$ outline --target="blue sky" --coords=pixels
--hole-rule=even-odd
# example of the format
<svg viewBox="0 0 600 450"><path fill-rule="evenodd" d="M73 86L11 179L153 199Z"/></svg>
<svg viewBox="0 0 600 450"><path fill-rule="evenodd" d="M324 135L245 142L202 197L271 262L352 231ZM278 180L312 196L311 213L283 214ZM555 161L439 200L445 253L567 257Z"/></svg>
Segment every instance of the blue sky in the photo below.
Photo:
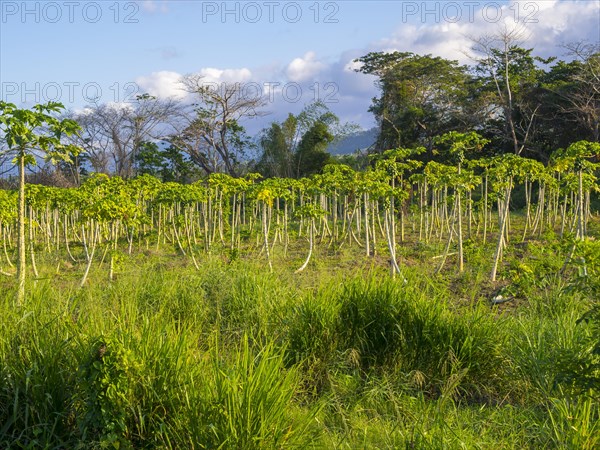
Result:
<svg viewBox="0 0 600 450"><path fill-rule="evenodd" d="M581 40L600 42L600 1L481 1L462 2L382 1L310 1L204 2L191 0L177 1L37 1L31 2L0 0L0 80L3 100L26 105L51 99L62 101L69 109L82 109L96 92L102 101L125 101L134 94L146 92L163 97L183 97L178 80L183 74L200 73L209 81L253 83L272 96L264 109L271 113L257 122L246 124L250 131L256 131L273 120L280 120L289 112L297 112L315 97L325 101L342 118L369 128L374 122L367 110L376 91L371 78L352 71L352 60L371 51L397 50L434 54L468 63L469 37L496 33L502 25L512 26L518 21L525 31L525 47L534 47L540 56L563 55L560 44Z"/></svg>

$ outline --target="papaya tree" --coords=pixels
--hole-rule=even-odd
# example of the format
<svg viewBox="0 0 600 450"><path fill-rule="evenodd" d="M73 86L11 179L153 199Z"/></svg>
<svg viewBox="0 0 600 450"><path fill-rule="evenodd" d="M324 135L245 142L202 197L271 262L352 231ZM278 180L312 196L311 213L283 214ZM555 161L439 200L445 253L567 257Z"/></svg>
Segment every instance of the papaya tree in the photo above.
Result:
<svg viewBox="0 0 600 450"><path fill-rule="evenodd" d="M295 214L301 218L305 218L309 220L308 229L309 227L309 251L307 257L301 267L296 270L295 273L300 273L307 267L312 255L314 248L314 233L316 226L315 220L325 215L325 211L316 203L311 200L296 210Z"/></svg>
<svg viewBox="0 0 600 450"><path fill-rule="evenodd" d="M462 220L462 192L472 184L464 182L461 171L467 153L481 150L489 141L475 132L463 133L452 131L435 138L435 144L448 145L448 151L457 164L457 183L455 187L456 202L455 217L455 221L457 225L458 252L459 264L459 270L461 273L464 269Z"/></svg>
<svg viewBox="0 0 600 450"><path fill-rule="evenodd" d="M576 189L577 193L576 198L577 224L577 238L581 240L585 240L586 230L586 225L585 190L589 191L596 180L593 174L600 164L592 162L592 158L600 156L600 143L586 141L582 140L571 144L566 150L558 152L559 165L576 173ZM587 189L583 189L586 184Z"/></svg>
<svg viewBox="0 0 600 450"><path fill-rule="evenodd" d="M420 167L422 162L406 158L425 152L425 147L418 147L414 149L399 148L387 150L381 154L382 157L376 161L375 166L389 178L389 189L384 196L385 213L385 224L386 236L391 257L390 263L393 276L400 271L396 258L396 232L395 217L396 199L401 200L400 205L401 241L404 242L404 210L403 203L408 197L406 188L404 185L404 173L408 171L412 171Z"/></svg>
<svg viewBox="0 0 600 450"><path fill-rule="evenodd" d="M490 175L492 178L492 186L498 198L498 238L496 246L490 278L492 282L496 281L498 266L503 254L503 250L507 244L508 238L508 229L511 195L515 184L515 180L520 181L524 180L530 167L528 163L528 159L511 153L507 153L493 158L490 170Z"/></svg>
<svg viewBox="0 0 600 450"><path fill-rule="evenodd" d="M14 267L8 254L7 247L7 243L11 229L16 220L17 200L15 193L8 191L0 190L0 227L2 235L3 247L3 252L9 267L12 268ZM8 272L4 272L0 267L0 273L10 276L14 276L14 274Z"/></svg>
<svg viewBox="0 0 600 450"><path fill-rule="evenodd" d="M76 134L81 128L73 119L60 119L55 116L65 108L62 104L57 102L49 102L45 104L39 104L30 109L18 109L14 104L0 101L0 134L6 143L9 152L14 155L13 163L18 166L19 180L17 217L18 221L17 296L16 303L21 306L25 299L26 260L25 233L25 166L35 165L37 161L36 157L43 157L53 163L61 160L70 161L72 156L77 154L81 151L76 145L63 143L63 138Z"/></svg>

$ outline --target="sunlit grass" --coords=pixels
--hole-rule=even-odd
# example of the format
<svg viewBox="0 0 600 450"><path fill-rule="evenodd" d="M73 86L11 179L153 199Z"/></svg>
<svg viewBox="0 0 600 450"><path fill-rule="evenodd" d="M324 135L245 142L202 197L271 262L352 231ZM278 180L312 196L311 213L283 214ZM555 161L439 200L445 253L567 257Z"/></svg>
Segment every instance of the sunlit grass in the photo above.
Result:
<svg viewBox="0 0 600 450"><path fill-rule="evenodd" d="M232 261L217 254L202 258L199 270L169 255L131 256L127 270L116 271L116 280L108 282L104 268L94 267L87 287L77 289L78 275L62 269L57 279L49 276L57 268L48 261L39 261L42 280L30 281L28 302L16 309L8 282L1 298L0 337L0 448L321 448L325 449L388 448L520 448L598 448L599 409L591 397L574 393L563 383L564 359L577 352L590 336L591 328L575 322L590 305L578 294L565 290L566 279L552 274L549 268L560 266L560 256L544 253L551 260L535 259L527 262L533 274L528 280L504 281L520 297L513 309L499 309L486 302L492 292L477 264L468 272L433 275L429 266L406 265L403 279L390 279L386 269L364 257L345 250L334 255L318 254L313 265L297 276L274 255L274 273L264 270L264 261L239 259ZM536 247L527 251L537 256L543 251ZM485 258L473 250L472 261Z"/></svg>

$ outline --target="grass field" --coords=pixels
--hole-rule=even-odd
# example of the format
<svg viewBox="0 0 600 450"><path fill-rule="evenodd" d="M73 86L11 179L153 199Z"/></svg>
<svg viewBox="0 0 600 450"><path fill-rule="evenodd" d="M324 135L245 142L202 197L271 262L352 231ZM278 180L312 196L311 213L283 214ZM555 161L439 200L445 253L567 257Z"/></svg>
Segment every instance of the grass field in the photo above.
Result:
<svg viewBox="0 0 600 450"><path fill-rule="evenodd" d="M78 288L82 270L55 256L38 256L39 279L27 281L27 303L16 308L14 281L7 276L1 279L0 356L0 448L192 448L255 449L308 448L337 449L508 449L592 449L600 447L600 403L598 399L598 359L593 350L598 338L597 322L577 322L592 307L595 293L576 284L581 271L576 258L561 272L571 246L549 233L536 240L513 240L503 261L496 284L488 281L494 243L482 247L465 243L466 270L459 274L452 263L435 274L443 244L400 244L397 250L403 277L390 278L383 242L380 251L368 258L360 248L319 248L303 273L294 273L307 255L302 239L285 255L274 251L272 273L258 249L239 255L223 250L197 256L199 269L167 247L118 254L112 282L106 278L107 262L93 264L86 287ZM589 274L599 274L598 257L588 261ZM591 237L586 251L596 253L599 243ZM490 301L500 294L509 301L493 306ZM588 234L598 236L596 218Z"/></svg>

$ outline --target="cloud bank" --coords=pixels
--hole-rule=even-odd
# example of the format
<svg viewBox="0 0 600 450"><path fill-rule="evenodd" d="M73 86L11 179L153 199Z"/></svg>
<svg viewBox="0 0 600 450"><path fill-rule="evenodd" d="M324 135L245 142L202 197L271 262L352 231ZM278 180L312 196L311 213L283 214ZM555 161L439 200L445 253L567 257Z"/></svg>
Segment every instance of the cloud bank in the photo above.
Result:
<svg viewBox="0 0 600 450"><path fill-rule="evenodd" d="M266 110L271 113L261 121L246 125L249 131L258 131L272 120L283 120L289 112L298 113L304 105L316 100L324 101L343 121L352 121L367 129L375 124L368 110L372 98L377 95L373 77L358 73L355 59L373 51L407 51L419 54L429 54L455 60L465 64L471 62L468 55L475 39L483 36L496 34L502 29L518 27L522 32L523 39L522 46L535 49L534 54L544 57L555 55L563 58L565 51L559 46L584 39L594 43L599 40L600 1L562 1L550 0L534 2L512 1L498 8L498 3L483 3L472 11L444 8L444 2L437 2L439 18L426 24L417 10L408 20L400 20L392 34L358 48L341 49L339 54L324 59L317 49L309 48L301 55L292 55L288 62L275 63L268 67L249 67L227 68L201 67L195 72L211 83L237 82L251 84L255 90L259 85L267 100ZM165 70L142 76L135 80L142 91L162 97L186 98L179 81L184 74Z"/></svg>

